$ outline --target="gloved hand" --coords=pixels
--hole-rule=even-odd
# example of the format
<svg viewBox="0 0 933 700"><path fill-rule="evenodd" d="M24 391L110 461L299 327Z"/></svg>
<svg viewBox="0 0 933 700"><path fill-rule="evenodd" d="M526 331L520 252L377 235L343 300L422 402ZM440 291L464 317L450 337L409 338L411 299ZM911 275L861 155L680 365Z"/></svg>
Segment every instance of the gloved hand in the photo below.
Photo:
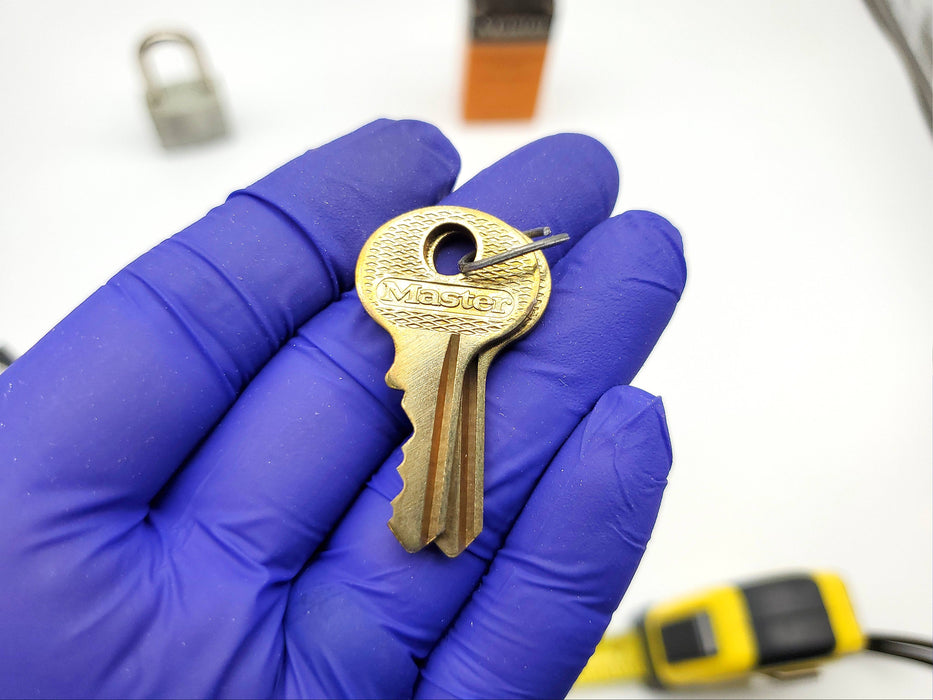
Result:
<svg viewBox="0 0 933 700"><path fill-rule="evenodd" d="M563 134L532 143L487 169L451 195L459 156L437 129L424 123L379 121L297 158L133 262L84 302L0 377L0 695L21 697L376 696L559 696L566 692L591 653L640 560L658 511L671 457L661 400L628 386L672 314L686 278L679 233L654 213L630 212L608 220L619 186L616 166L604 147L586 136ZM397 393L383 382L394 352L390 337L365 314L352 288L355 261L365 237L392 216L440 201L482 209L521 229L544 225L572 235L572 243L547 251L554 277L550 305L536 329L496 359L488 379L485 531L464 555L451 560L432 547L409 555L388 530L389 502L401 488L399 447L410 430Z"/></svg>

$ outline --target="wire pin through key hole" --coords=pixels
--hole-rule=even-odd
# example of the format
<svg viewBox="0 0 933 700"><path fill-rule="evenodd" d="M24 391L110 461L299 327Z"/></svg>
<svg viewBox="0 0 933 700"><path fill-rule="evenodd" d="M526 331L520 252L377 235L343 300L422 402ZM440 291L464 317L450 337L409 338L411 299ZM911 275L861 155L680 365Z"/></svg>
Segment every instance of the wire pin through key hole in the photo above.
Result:
<svg viewBox="0 0 933 700"><path fill-rule="evenodd" d="M529 243L495 255L476 261L476 242L471 232L464 226L457 224L441 225L429 235L427 248L437 273L450 276L460 273L468 274L487 267L505 262L519 256L531 253L569 241L569 235L565 233L552 235L549 227L538 227L522 232L533 241Z"/></svg>

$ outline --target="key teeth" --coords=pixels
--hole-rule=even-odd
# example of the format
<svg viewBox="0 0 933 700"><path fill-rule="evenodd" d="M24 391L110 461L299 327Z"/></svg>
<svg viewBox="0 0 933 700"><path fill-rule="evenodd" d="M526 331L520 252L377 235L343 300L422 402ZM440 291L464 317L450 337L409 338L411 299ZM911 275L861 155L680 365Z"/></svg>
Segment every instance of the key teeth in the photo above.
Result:
<svg viewBox="0 0 933 700"><path fill-rule="evenodd" d="M405 549L411 553L417 552L430 542L422 541L423 516L416 521L418 526L416 529L411 527L412 519L400 517L398 513L400 508L407 500L407 493L410 489L409 482L407 476L409 461L407 453L414 434L402 446L403 459L396 469L402 479L402 488L391 502L393 514L388 522L388 526ZM404 408L404 398L402 402Z"/></svg>
<svg viewBox="0 0 933 700"><path fill-rule="evenodd" d="M395 364L393 363L390 367L385 376L385 383L389 388L399 390L403 390L403 389L395 375Z"/></svg>
<svg viewBox="0 0 933 700"><path fill-rule="evenodd" d="M402 447L403 458L396 469L402 480L402 488L391 502L393 513L388 523L390 529L405 549L411 553L417 552L435 540L443 531L443 526L446 516L446 498L441 499L441 510L439 521L441 528L426 539L421 536L425 525L423 508L419 508L420 517L416 520L417 526L416 530L410 527L412 521L408 518L399 517L399 508L408 500L407 493L410 489L408 475L410 462L408 453L419 429L412 420L413 433ZM402 396L401 405L406 414L411 418L407 405L408 391ZM423 497L418 500L419 504L423 501Z"/></svg>

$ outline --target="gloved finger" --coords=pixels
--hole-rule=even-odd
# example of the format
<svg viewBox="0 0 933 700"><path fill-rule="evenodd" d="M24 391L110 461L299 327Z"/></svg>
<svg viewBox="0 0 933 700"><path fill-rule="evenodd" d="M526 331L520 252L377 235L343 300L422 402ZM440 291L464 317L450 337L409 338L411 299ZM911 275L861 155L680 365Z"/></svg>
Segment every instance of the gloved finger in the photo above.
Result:
<svg viewBox="0 0 933 700"><path fill-rule="evenodd" d="M417 695L421 697L564 697L592 653L637 568L654 525L672 458L664 411L660 399L632 387L622 386L610 389L580 423L545 472L488 571L447 634L433 650L422 673Z"/></svg>
<svg viewBox="0 0 933 700"><path fill-rule="evenodd" d="M463 555L451 560L431 546L412 556L400 546L385 524L391 515L390 501L402 486L396 468L401 460L400 449L391 455L345 515L318 556L296 581L289 606L288 626L291 673L296 678L328 664L337 683L310 692L352 694L367 691L358 685L351 656L344 660L336 653L322 659L308 640L324 630L351 624L358 638L345 644L380 645L382 656L392 659L394 686L382 688L382 694L402 696L412 691L418 671L418 660L426 657L472 592L546 466L581 419L609 387L630 381L668 322L683 288L686 273L679 233L661 217L645 212L630 212L604 222L588 233L555 267L553 292L548 309L538 326L495 364L487 384L485 531ZM339 591L340 604L318 605L314 602L322 591Z"/></svg>
<svg viewBox="0 0 933 700"><path fill-rule="evenodd" d="M395 352L389 335L367 316L354 292L348 292L343 299L317 315L262 371L179 476L150 518L164 532L187 532L194 521L209 545L236 540L236 548L227 548L244 556L245 567L260 563L272 571L271 580L291 579L335 524L372 473L411 428L399 406L401 394L387 387L383 378ZM545 221L579 237L611 213L618 181L616 165L604 147L593 139L577 135L558 135L537 141L504 158L469 181L455 200L460 204L486 208L485 195L507 221L521 227ZM497 196L506 182L511 193L511 210ZM186 546L198 546L197 535Z"/></svg>
<svg viewBox="0 0 933 700"><path fill-rule="evenodd" d="M546 139L552 144L561 146L549 148L546 157L521 155L534 144L517 151L509 169L490 170L481 178L473 178L446 197L442 203L480 209L522 230L543 226L551 228L553 233L567 233L572 239L566 243L542 251L550 264L554 264L591 228L609 216L616 201L619 189L619 173L614 160L602 144L588 137L578 134L562 134ZM588 179L585 173L593 173Z"/></svg>
<svg viewBox="0 0 933 700"><path fill-rule="evenodd" d="M199 221L130 264L68 316L6 372L0 391L0 462L7 464L0 508L28 531L43 514L69 514L60 523L84 515L95 516L102 507L119 509L133 525L144 516L151 497L226 411L248 381L299 325L351 286L356 255L366 235L388 218L415 207L433 204L450 190L458 169L458 154L438 130L426 123L382 120L303 155L237 194ZM108 539L113 533L88 528Z"/></svg>

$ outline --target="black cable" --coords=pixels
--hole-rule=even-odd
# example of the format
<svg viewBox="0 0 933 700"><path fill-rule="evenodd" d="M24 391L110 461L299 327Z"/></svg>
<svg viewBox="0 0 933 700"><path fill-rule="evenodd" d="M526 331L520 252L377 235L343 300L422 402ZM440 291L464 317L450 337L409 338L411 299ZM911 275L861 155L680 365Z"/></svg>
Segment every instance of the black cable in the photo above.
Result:
<svg viewBox="0 0 933 700"><path fill-rule="evenodd" d="M876 635L869 635L867 639L867 646L868 650L895 656L933 665L933 642L925 639Z"/></svg>

